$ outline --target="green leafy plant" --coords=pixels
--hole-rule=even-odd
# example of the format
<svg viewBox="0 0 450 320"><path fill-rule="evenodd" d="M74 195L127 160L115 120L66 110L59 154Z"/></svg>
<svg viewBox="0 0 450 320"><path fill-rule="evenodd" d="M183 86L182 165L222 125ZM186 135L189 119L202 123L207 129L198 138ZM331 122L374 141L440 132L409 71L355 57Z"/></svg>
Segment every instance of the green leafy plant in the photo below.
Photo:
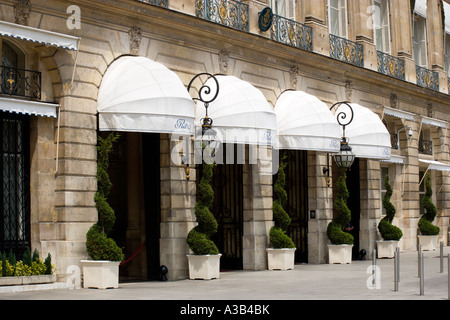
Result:
<svg viewBox="0 0 450 320"><path fill-rule="evenodd" d="M211 185L211 182L213 174L213 164L203 163L203 173L199 185L199 200L196 204L195 209L195 214L197 218L198 225L190 231L187 237L187 243L188 245L195 255L216 255L220 253L217 247L211 239L211 238L217 231L218 224L210 210L213 204L214 198L214 191Z"/></svg>
<svg viewBox="0 0 450 320"><path fill-rule="evenodd" d="M275 199L273 202L272 211L273 209L273 217L275 224L270 231L270 241L273 247L277 249L286 248L295 248L295 245L290 237L286 233L291 222L291 220L285 209L287 202L287 194L284 188L285 186L285 169L287 165L286 160L286 155L284 154L281 160L274 188Z"/></svg>
<svg viewBox="0 0 450 320"><path fill-rule="evenodd" d="M384 184L386 191L386 193L383 198L383 206L386 211L386 215L380 222L378 226L379 231L384 240L391 240L398 241L403 235L401 230L397 227L391 224L395 216L396 210L394 206L390 200L393 193L392 187L389 182L389 177L390 176L386 175L384 180Z"/></svg>
<svg viewBox="0 0 450 320"><path fill-rule="evenodd" d="M87 233L86 238L86 248L89 256L94 260L123 261L123 254L122 250L113 239L107 237L112 230L115 222L115 213L108 203L107 199L111 189L112 185L107 172L109 165L109 155L112 150L113 144L119 139L119 135L115 133L111 133L106 138L98 137L98 156L97 173L98 189L94 198L98 214L98 222L92 226Z"/></svg>
<svg viewBox="0 0 450 320"><path fill-rule="evenodd" d="M420 231L422 235L438 235L440 231L439 227L433 225L432 223L435 218L437 214L437 210L436 206L432 203L431 197L433 192L431 186L431 177L429 173L425 180L425 185L426 191L424 196L422 200L422 205L426 211L420 219L418 225Z"/></svg>
<svg viewBox="0 0 450 320"><path fill-rule="evenodd" d="M327 235L330 240L332 244L346 244L351 245L354 243L354 239L352 235L344 230L349 223L351 219L351 212L347 205L347 201L349 194L346 184L346 169L341 168L340 176L337 182L337 193L336 197L334 201L334 208L338 211L338 215L330 222L327 228Z"/></svg>

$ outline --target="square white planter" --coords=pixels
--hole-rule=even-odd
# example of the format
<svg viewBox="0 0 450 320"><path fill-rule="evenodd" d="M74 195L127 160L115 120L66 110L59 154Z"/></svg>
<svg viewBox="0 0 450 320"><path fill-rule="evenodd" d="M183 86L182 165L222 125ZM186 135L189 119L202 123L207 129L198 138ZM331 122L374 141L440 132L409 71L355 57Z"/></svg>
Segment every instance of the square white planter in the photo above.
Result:
<svg viewBox="0 0 450 320"><path fill-rule="evenodd" d="M295 263L295 248L291 249L286 248L280 249L267 248L268 266L268 270L293 270Z"/></svg>
<svg viewBox="0 0 450 320"><path fill-rule="evenodd" d="M353 245L330 245L332 244L328 245L329 259L329 264L351 264L352 260L352 251Z"/></svg>
<svg viewBox="0 0 450 320"><path fill-rule="evenodd" d="M108 261L82 260L81 263L83 271L83 288L94 288L101 289L118 288L119 272L119 268L120 262Z"/></svg>
<svg viewBox="0 0 450 320"><path fill-rule="evenodd" d="M220 259L222 255L220 254L218 255L187 255L189 267L189 275L190 279L195 280L207 280L218 279L220 274Z"/></svg>
<svg viewBox="0 0 450 320"><path fill-rule="evenodd" d="M377 257L380 258L394 258L395 251L398 245L398 241L378 240L380 241L376 241L377 245Z"/></svg>
<svg viewBox="0 0 450 320"><path fill-rule="evenodd" d="M422 251L433 251L437 248L438 236L436 235L420 235L418 236L419 240L419 243L421 246Z"/></svg>

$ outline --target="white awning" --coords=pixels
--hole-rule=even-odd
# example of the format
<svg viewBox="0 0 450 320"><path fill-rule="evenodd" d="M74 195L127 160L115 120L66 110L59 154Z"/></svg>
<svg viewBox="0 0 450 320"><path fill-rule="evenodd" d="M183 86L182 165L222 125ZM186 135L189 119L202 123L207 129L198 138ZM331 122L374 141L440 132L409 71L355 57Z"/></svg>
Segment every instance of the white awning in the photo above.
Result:
<svg viewBox="0 0 450 320"><path fill-rule="evenodd" d="M427 172L428 170L445 171L450 171L450 165L442 163L437 161L429 160L419 159L419 162L423 163L427 165L428 165Z"/></svg>
<svg viewBox="0 0 450 320"><path fill-rule="evenodd" d="M445 129L447 126L447 122L443 120L432 118L424 116L422 116L422 124L425 124Z"/></svg>
<svg viewBox="0 0 450 320"><path fill-rule="evenodd" d="M381 161L386 163L399 164L405 164L405 157L391 154L391 155L390 159L382 159Z"/></svg>
<svg viewBox="0 0 450 320"><path fill-rule="evenodd" d="M384 106L384 114L392 116L398 118L407 120L414 121L414 115L415 114L400 110Z"/></svg>
<svg viewBox="0 0 450 320"><path fill-rule="evenodd" d="M415 0L415 6L414 11L418 14L424 17L425 18L427 18L427 0Z"/></svg>
<svg viewBox="0 0 450 320"><path fill-rule="evenodd" d="M28 115L32 115L57 118L57 114L56 109L60 105L55 104L40 102L24 100L7 98L0 97L0 110L8 112Z"/></svg>
<svg viewBox="0 0 450 320"><path fill-rule="evenodd" d="M450 4L443 2L444 6L445 24L445 31L446 33L450 34Z"/></svg>
<svg viewBox="0 0 450 320"><path fill-rule="evenodd" d="M78 47L80 38L73 36L55 32L45 30L17 24L11 23L4 21L0 21L0 35L5 36L11 37L34 42L55 46L72 50L78 50Z"/></svg>
<svg viewBox="0 0 450 320"><path fill-rule="evenodd" d="M194 103L186 88L177 75L166 67L161 64L144 57L125 56L118 59L111 64L104 76L98 93L99 130L105 131L151 132L158 133L177 133L189 135L194 135Z"/></svg>
<svg viewBox="0 0 450 320"><path fill-rule="evenodd" d="M233 76L223 76L219 75L215 77L219 83L219 93L215 101L209 104L208 111L208 115L213 121L213 129L216 131L218 140L224 143L249 144L256 145L273 145L276 134L276 116L271 106L266 99L262 92L247 82L239 79ZM196 105L196 124L199 125L202 118L204 118L206 109L203 103L199 102ZM214 80L210 78L205 85L215 89L215 84Z"/></svg>
<svg viewBox="0 0 450 320"><path fill-rule="evenodd" d="M342 134L342 130L328 106L316 97L301 91L293 91L289 90L282 93L277 102L275 108L275 112L277 119L278 139L277 147L280 149L303 150L311 150L329 152L338 152L340 149L340 142Z"/></svg>
<svg viewBox="0 0 450 320"><path fill-rule="evenodd" d="M355 103L351 103L354 113L353 121L346 127L346 136L349 140L349 145L357 157L372 159L391 159L391 147L390 134L381 120L378 115L367 108Z"/></svg>

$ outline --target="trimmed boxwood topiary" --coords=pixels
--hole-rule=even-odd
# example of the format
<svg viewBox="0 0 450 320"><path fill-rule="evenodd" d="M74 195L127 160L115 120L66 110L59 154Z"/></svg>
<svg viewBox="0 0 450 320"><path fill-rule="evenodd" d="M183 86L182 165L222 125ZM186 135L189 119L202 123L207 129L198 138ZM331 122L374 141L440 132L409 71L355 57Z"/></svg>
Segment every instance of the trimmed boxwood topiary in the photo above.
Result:
<svg viewBox="0 0 450 320"><path fill-rule="evenodd" d="M349 233L344 231L345 228L349 223L351 219L351 212L347 205L347 201L349 194L346 184L346 168L341 168L340 176L337 182L337 194L334 203L334 207L338 212L338 216L332 220L329 224L327 230L327 235L330 240L332 244L337 245L344 244L353 245L354 241L354 237Z"/></svg>
<svg viewBox="0 0 450 320"><path fill-rule="evenodd" d="M433 225L432 223L435 218L437 214L437 208L433 203L431 199L432 194L431 181L431 177L429 173L425 180L425 184L426 190L425 194L422 200L422 204L425 210L425 212L419 221L418 226L420 231L422 235L438 235L440 231L439 227Z"/></svg>
<svg viewBox="0 0 450 320"><path fill-rule="evenodd" d="M203 163L203 173L199 185L199 200L196 204L195 209L195 214L197 218L198 225L190 231L187 237L187 243L188 245L195 255L216 255L220 253L217 247L211 239L211 238L217 231L218 224L210 210L213 204L214 198L214 191L211 185L211 182L213 174L213 164L209 164Z"/></svg>
<svg viewBox="0 0 450 320"><path fill-rule="evenodd" d="M384 180L384 184L386 191L386 193L383 198L383 206L386 211L386 215L380 222L378 226L379 231L384 240L391 240L398 241L403 235L401 230L397 227L391 224L395 216L396 210L394 206L390 201L391 195L392 197L393 192L392 188L389 182L389 177L390 176L386 175Z"/></svg>
<svg viewBox="0 0 450 320"><path fill-rule="evenodd" d="M286 155L283 155L282 159L281 159L276 181L274 187L275 200L273 202L273 217L275 224L270 231L270 241L275 249L291 249L295 248L295 245L290 237L286 233L289 226L291 222L291 220L285 209L287 202L287 194L284 189L285 185L285 174L284 170L287 165L286 160Z"/></svg>
<svg viewBox="0 0 450 320"><path fill-rule="evenodd" d="M118 261L122 261L124 256L122 251L113 239L107 237L112 230L115 222L115 213L108 203L107 199L111 189L112 185L107 172L109 165L109 155L115 142L119 139L119 135L115 133L111 133L106 138L98 137L98 144L97 148L98 152L97 177L98 185L98 189L94 197L98 214L98 222L92 226L87 233L86 238L86 248L89 256L94 260Z"/></svg>

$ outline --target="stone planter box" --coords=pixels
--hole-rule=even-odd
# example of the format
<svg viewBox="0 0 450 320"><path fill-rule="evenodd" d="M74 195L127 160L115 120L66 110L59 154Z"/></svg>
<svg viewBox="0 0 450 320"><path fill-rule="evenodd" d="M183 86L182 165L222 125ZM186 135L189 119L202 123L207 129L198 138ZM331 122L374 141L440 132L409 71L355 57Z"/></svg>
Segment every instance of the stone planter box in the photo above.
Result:
<svg viewBox="0 0 450 320"><path fill-rule="evenodd" d="M24 276L16 277L12 276L8 277L0 277L0 286L8 286L27 285L46 284L56 282L56 277L55 273L50 275L42 275Z"/></svg>
<svg viewBox="0 0 450 320"><path fill-rule="evenodd" d="M220 254L218 255L187 255L189 267L189 275L190 279L195 280L207 280L218 279L220 275L220 259L222 255Z"/></svg>
<svg viewBox="0 0 450 320"><path fill-rule="evenodd" d="M280 249L267 248L268 266L268 270L293 270L295 262L295 249L290 249L286 248Z"/></svg>
<svg viewBox="0 0 450 320"><path fill-rule="evenodd" d="M83 276L83 288L92 288L103 289L118 288L119 270L119 266L120 262L108 261L83 260L81 261Z"/></svg>
<svg viewBox="0 0 450 320"><path fill-rule="evenodd" d="M437 235L429 236L431 235L420 235L418 236L419 240L419 243L421 246L422 251L432 251L436 250L437 247L438 237Z"/></svg>
<svg viewBox="0 0 450 320"><path fill-rule="evenodd" d="M329 259L329 264L351 264L352 260L352 251L353 245L347 245L343 244L345 245L328 245Z"/></svg>
<svg viewBox="0 0 450 320"><path fill-rule="evenodd" d="M394 258L395 251L398 245L398 241L382 240L378 240L380 241L376 241L377 245L377 257L380 258Z"/></svg>

